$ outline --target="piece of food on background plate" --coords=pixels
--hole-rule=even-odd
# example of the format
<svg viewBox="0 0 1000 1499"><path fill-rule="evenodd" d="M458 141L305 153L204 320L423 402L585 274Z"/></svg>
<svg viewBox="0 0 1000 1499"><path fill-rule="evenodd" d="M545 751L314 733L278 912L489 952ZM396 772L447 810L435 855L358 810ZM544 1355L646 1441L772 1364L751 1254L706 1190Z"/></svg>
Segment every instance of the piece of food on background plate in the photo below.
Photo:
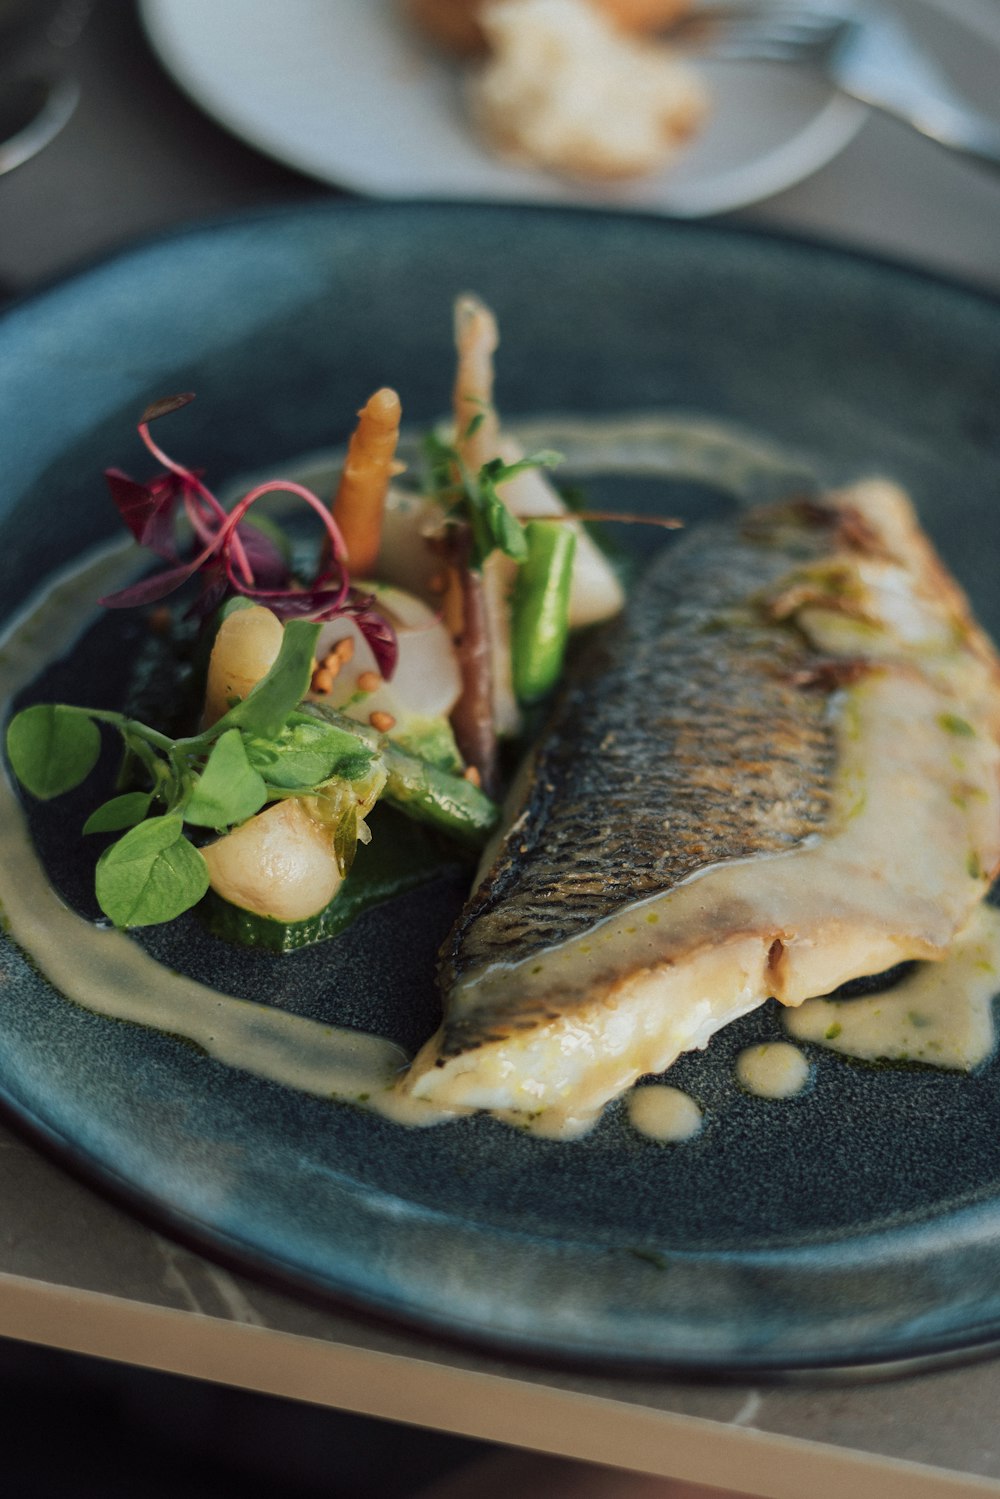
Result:
<svg viewBox="0 0 1000 1499"><path fill-rule="evenodd" d="M587 180L639 177L666 167L708 118L708 95L697 73L671 48L626 35L584 0L504 0L483 10L481 22L491 48L487 62L469 80L468 95L473 122L497 154L512 161Z"/></svg>
<svg viewBox="0 0 1000 1499"><path fill-rule="evenodd" d="M511 802L506 831L484 860L482 878L443 951L444 1023L414 1062L405 1087L437 1106L481 1108L523 1119L543 1113L583 1126L642 1074L663 1072L682 1053L772 996L789 1006L909 959L940 959L982 901L1000 859L1000 663L958 588L935 555L903 493L886 481L869 481L829 496L742 514L727 524L703 528L662 555L636 589L623 619L602 632L564 696Z"/></svg>
<svg viewBox="0 0 1000 1499"><path fill-rule="evenodd" d="M685 7L675 3L600 3L596 0L492 0L477 6L411 5L412 15L451 50L482 54L468 75L466 92L472 121L489 147L506 160L587 181L625 179L644 175L665 167L707 120L710 101L700 77L674 48L640 33L673 22Z"/></svg>

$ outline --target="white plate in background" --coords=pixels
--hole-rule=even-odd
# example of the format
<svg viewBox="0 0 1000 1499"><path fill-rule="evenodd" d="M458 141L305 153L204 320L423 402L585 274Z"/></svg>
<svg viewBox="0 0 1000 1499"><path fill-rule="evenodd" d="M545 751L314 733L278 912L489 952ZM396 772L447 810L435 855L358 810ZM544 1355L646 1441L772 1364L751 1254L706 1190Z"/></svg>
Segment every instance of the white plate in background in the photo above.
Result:
<svg viewBox="0 0 1000 1499"><path fill-rule="evenodd" d="M461 94L462 68L423 42L401 17L395 0L210 0L141 0L141 11L149 38L165 67L196 102L233 133L270 156L330 184L375 196L565 203L649 210L690 217L731 210L780 192L823 166L852 139L868 116L865 107L839 96L811 71L774 64L701 64L714 100L711 123L670 168L628 184L586 186L500 162L481 145L467 122Z"/></svg>

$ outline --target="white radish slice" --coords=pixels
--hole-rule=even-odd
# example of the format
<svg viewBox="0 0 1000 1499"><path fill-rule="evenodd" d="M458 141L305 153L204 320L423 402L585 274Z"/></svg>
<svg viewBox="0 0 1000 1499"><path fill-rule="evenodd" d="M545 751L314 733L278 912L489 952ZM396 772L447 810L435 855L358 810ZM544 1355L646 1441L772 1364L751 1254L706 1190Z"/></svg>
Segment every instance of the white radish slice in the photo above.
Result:
<svg viewBox="0 0 1000 1499"><path fill-rule="evenodd" d="M374 655L355 622L346 616L323 625L317 647L317 660L322 664L329 653L347 639L353 648L350 659L342 663L322 700L365 723L373 712L388 713L393 719L447 717L459 696L461 684L458 664L449 632L434 610L415 596L395 587L372 585L378 604L396 631L400 654L391 680L382 680ZM379 678L375 690L365 690L372 673Z"/></svg>
<svg viewBox="0 0 1000 1499"><path fill-rule="evenodd" d="M569 626L574 629L612 618L622 610L625 600L624 591L612 567L578 520L570 520L565 523L575 531L577 540L574 556L569 606ZM567 507L543 468L530 468L502 483L500 493L511 512L523 521L567 514ZM499 444L500 454L507 463L516 462L525 455L521 446L513 439L503 438Z"/></svg>

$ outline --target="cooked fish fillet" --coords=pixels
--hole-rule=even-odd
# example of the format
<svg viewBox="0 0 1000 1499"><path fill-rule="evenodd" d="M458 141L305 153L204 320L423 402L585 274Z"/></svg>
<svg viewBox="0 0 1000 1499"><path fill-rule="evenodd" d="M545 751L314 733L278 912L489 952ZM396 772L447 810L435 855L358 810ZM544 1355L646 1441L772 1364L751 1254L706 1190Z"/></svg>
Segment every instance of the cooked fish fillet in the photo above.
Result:
<svg viewBox="0 0 1000 1499"><path fill-rule="evenodd" d="M889 482L871 481L827 498L745 513L728 524L701 529L660 557L640 584L624 617L605 628L567 692L525 775L509 827L442 952L445 1023L414 1063L405 1087L440 1106L587 1120L640 1075L665 1070L679 1055L770 996L790 1005L908 958L940 958L982 898L1000 859L1000 662L922 533L907 498Z"/></svg>

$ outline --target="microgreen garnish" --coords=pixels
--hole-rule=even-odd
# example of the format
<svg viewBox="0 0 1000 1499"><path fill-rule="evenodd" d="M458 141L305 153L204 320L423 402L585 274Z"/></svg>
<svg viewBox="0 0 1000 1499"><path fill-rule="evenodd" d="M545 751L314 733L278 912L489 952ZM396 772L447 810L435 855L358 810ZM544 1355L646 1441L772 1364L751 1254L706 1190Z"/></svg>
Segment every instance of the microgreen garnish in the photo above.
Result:
<svg viewBox="0 0 1000 1499"><path fill-rule="evenodd" d="M425 454L428 463L430 488L444 508L447 524L466 524L472 537L468 565L478 570L491 553L498 550L519 563L525 562L528 554L523 525L511 512L499 494L499 486L524 471L540 467L554 467L560 460L559 454L542 450L513 463L496 457L483 464L477 474L470 473L456 447L432 431L425 439ZM481 413L473 417L466 435L471 435L483 419Z"/></svg>
<svg viewBox="0 0 1000 1499"><path fill-rule="evenodd" d="M295 481L273 480L255 486L228 513L197 474L169 457L150 435L149 424L186 406L194 397L189 392L155 402L144 412L137 429L144 444L165 470L146 484L136 481L116 468L105 471L113 503L137 542L168 564L165 569L100 600L107 608L130 607L159 602L198 574L202 590L196 608L203 616L212 613L228 595L239 595L266 607L283 620L353 618L372 650L381 676L391 678L398 654L395 632L378 610L374 597L355 589L348 574L344 541L327 505L309 489ZM292 576L284 549L268 524L259 526L247 519L248 512L265 495L277 492L292 493L309 505L322 521L326 539L315 574L305 581ZM194 539L190 554L183 557L176 534L179 515L184 514Z"/></svg>
<svg viewBox="0 0 1000 1499"><path fill-rule="evenodd" d="M7 729L7 752L15 775L38 799L47 800L74 789L92 772L100 751L100 724L118 732L134 764L141 766L151 788L122 792L96 809L84 824L84 833L125 833L100 856L94 882L100 907L117 926L129 927L169 921L199 901L208 886L208 871L202 854L185 832L186 827L224 832L253 816L267 803L291 794L313 796L319 808L335 810L335 852L343 867L349 867L355 844L364 831L359 819L370 788L358 784L368 777L376 795L384 782L377 737L358 725L325 723L298 710L308 684L319 624L295 619L286 625L281 652L265 677L210 728L196 735L175 740L122 713L63 705L35 705L16 715Z"/></svg>
<svg viewBox="0 0 1000 1499"><path fill-rule="evenodd" d="M185 807L184 816L188 823L216 830L247 820L261 810L268 800L268 789L261 775L250 764L239 728L230 728L213 745Z"/></svg>

